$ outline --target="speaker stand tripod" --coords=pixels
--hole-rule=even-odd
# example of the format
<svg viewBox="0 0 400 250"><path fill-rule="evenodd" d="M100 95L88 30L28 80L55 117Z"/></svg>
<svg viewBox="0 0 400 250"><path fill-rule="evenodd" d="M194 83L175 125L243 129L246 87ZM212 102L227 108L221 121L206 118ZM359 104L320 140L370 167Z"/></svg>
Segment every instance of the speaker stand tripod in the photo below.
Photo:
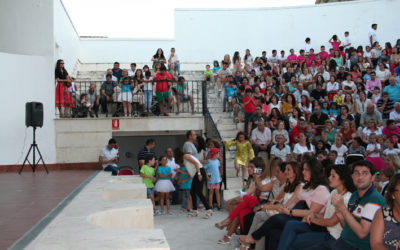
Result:
<svg viewBox="0 0 400 250"><path fill-rule="evenodd" d="M36 167L37 167L39 162L42 161L44 168L48 174L49 172L46 166L40 151L38 146L36 143L35 135L36 129L35 125L33 128L33 141L22 165L18 173L21 174L22 171L27 161L31 167L33 172L35 172ZM33 159L32 163L30 162L28 158L30 154L31 150L33 153ZM40 157L38 161L36 163L36 149Z"/></svg>

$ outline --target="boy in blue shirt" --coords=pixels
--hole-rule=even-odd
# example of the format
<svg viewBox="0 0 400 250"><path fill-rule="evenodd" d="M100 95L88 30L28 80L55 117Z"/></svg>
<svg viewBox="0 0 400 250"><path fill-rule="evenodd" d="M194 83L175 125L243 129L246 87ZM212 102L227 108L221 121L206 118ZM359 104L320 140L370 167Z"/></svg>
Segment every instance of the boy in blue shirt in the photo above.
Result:
<svg viewBox="0 0 400 250"><path fill-rule="evenodd" d="M221 179L219 169L220 163L218 157L219 159L219 149L217 148L212 148L210 152L210 156L209 163L204 165L204 167L207 173L207 187L209 190L209 203L211 207L213 203L213 195L214 191L215 191L217 202L217 207L219 211L221 207L220 194L220 185Z"/></svg>
<svg viewBox="0 0 400 250"><path fill-rule="evenodd" d="M180 173L180 178L179 182L180 184L180 188L183 192L182 203L182 207L186 209L186 211L190 213L192 209L192 203L191 196L190 192L192 183L192 179L189 174L185 166L183 166L179 169L174 170L178 173ZM187 206L183 205L186 204L187 204Z"/></svg>

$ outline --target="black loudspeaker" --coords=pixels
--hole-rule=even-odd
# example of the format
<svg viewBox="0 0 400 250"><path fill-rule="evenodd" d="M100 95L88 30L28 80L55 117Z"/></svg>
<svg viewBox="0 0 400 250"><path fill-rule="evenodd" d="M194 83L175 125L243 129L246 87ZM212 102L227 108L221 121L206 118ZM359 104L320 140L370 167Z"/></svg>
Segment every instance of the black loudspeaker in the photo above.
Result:
<svg viewBox="0 0 400 250"><path fill-rule="evenodd" d="M25 123L28 128L30 126L35 127L42 127L43 125L43 104L39 102L28 102L27 101L26 106Z"/></svg>

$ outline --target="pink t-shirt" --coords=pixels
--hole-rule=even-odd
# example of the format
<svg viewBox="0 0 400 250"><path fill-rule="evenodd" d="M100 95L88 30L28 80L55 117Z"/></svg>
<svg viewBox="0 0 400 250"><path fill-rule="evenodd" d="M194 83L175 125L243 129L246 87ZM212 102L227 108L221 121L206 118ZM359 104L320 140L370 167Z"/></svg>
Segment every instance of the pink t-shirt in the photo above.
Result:
<svg viewBox="0 0 400 250"><path fill-rule="evenodd" d="M313 189L305 190L303 189L299 191L298 198L300 200L304 200L307 204L309 208L313 202L319 204L323 205L325 207L318 213L322 214L325 212L325 208L328 201L330 197L330 193L327 187L322 185L319 185L316 189L312 190Z"/></svg>
<svg viewBox="0 0 400 250"><path fill-rule="evenodd" d="M393 138L391 137L395 134L400 134L400 128L398 126L394 126L396 127L392 130L389 130L389 129L387 126L383 128L382 133L384 135L389 138Z"/></svg>
<svg viewBox="0 0 400 250"><path fill-rule="evenodd" d="M324 60L328 58L329 57L329 53L325 51L324 52L320 52L319 55L321 60Z"/></svg>
<svg viewBox="0 0 400 250"><path fill-rule="evenodd" d="M378 88L382 89L381 79L380 81L378 78L375 78L375 81L373 81L370 79L366 81L366 85L365 87L367 91L371 92L373 91L375 87L380 87Z"/></svg>
<svg viewBox="0 0 400 250"><path fill-rule="evenodd" d="M287 58L287 60L292 61L298 60L297 59L297 57L294 53L293 55L289 55Z"/></svg>
<svg viewBox="0 0 400 250"><path fill-rule="evenodd" d="M331 42L332 48L335 50L339 50L339 48L340 42Z"/></svg>
<svg viewBox="0 0 400 250"><path fill-rule="evenodd" d="M301 55L300 54L297 58L300 63L302 63L305 59L305 57Z"/></svg>
<svg viewBox="0 0 400 250"><path fill-rule="evenodd" d="M309 54L308 56L309 60L316 60L316 54Z"/></svg>

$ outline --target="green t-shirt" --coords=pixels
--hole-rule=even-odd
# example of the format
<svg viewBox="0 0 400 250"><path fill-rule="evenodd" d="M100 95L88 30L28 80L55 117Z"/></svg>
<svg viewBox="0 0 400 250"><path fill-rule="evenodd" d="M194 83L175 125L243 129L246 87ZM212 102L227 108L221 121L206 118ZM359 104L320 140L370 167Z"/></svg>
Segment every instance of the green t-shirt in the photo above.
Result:
<svg viewBox="0 0 400 250"><path fill-rule="evenodd" d="M151 176L155 176L155 173L154 168L150 167L146 165L143 165L141 168L140 173L144 174L145 175ZM146 186L146 188L153 188L154 186L153 179L151 178L142 178L143 182Z"/></svg>
<svg viewBox="0 0 400 250"><path fill-rule="evenodd" d="M351 213L355 219L359 222L363 219L372 222L376 211L387 205L384 198L375 188L373 184L370 189L360 198L357 191L352 194L348 203L348 208ZM370 235L361 240L350 228L347 223L342 232L340 237L347 243L352 246L359 249L366 250L370 250Z"/></svg>
<svg viewBox="0 0 400 250"><path fill-rule="evenodd" d="M212 75L213 73L214 72L210 69L211 70L206 70L204 71L204 75Z"/></svg>
<svg viewBox="0 0 400 250"><path fill-rule="evenodd" d="M188 83L184 83L184 85L178 84L177 83L176 88L177 92L183 94L181 93L188 94Z"/></svg>

